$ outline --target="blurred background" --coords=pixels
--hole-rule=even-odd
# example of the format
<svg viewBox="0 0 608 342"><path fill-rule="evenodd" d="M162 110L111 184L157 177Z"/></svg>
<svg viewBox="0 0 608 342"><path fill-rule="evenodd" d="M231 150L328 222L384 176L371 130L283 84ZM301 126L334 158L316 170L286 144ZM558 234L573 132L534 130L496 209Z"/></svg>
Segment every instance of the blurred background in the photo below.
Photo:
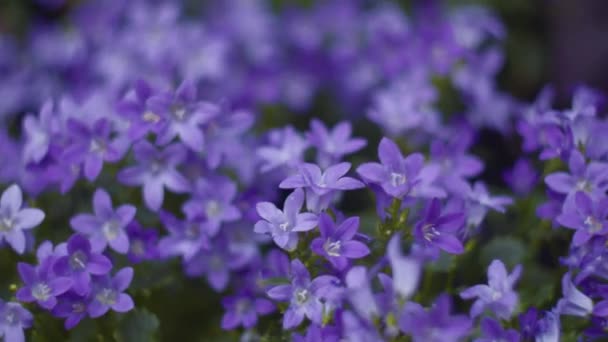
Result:
<svg viewBox="0 0 608 342"><path fill-rule="evenodd" d="M533 98L541 87L548 83L554 84L559 94L558 102L562 103L567 101L573 87L582 83L607 91L608 87L608 19L608 2L601 0L449 0L450 5L476 4L486 6L494 10L505 24L508 33L505 47L506 55L506 65L500 75L500 86L507 92L521 99L529 100ZM31 22L61 21L70 8L87 0L0 0L0 33L24 36ZM308 4L315 0L268 0L278 7L295 3ZM183 0L195 8L206 1ZM411 6L412 1L404 0L395 1L406 8Z"/></svg>

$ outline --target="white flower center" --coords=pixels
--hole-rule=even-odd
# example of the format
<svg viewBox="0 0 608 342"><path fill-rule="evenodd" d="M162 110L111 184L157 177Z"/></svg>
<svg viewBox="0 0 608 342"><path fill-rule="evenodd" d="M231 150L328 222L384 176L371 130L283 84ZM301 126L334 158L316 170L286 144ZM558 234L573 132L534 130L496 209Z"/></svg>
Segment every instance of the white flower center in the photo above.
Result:
<svg viewBox="0 0 608 342"><path fill-rule="evenodd" d="M12 230L14 225L14 220L10 218L4 218L0 219L0 232L7 232Z"/></svg>
<svg viewBox="0 0 608 342"><path fill-rule="evenodd" d="M146 111L142 116L143 121L147 122L156 123L160 121L160 116L150 111Z"/></svg>
<svg viewBox="0 0 608 342"><path fill-rule="evenodd" d="M118 235L120 230L120 224L116 220L112 220L107 222L102 226L102 231L107 240L110 241L114 240Z"/></svg>
<svg viewBox="0 0 608 342"><path fill-rule="evenodd" d="M92 139L89 147L89 151L95 153L101 153L105 151L106 150L106 146L104 142L102 140L98 139Z"/></svg>
<svg viewBox="0 0 608 342"><path fill-rule="evenodd" d="M205 208L205 212L208 218L215 217L219 215L221 211L221 207L218 201L214 200L212 200L207 202Z"/></svg>
<svg viewBox="0 0 608 342"><path fill-rule="evenodd" d="M301 305L307 302L310 296L310 294L308 290L306 289L301 288L301 289L296 290L295 295L296 304Z"/></svg>
<svg viewBox="0 0 608 342"><path fill-rule="evenodd" d="M584 223L587 227L590 232L595 233L601 231L603 227L602 223L593 217L589 216L585 219Z"/></svg>
<svg viewBox="0 0 608 342"><path fill-rule="evenodd" d="M437 237L441 235L441 234L436 228L433 224L427 224L422 227L422 230L424 239L430 242L436 238Z"/></svg>
<svg viewBox="0 0 608 342"><path fill-rule="evenodd" d="M87 261L87 258L84 252L80 251L76 251L70 258L69 261L71 268L75 270L81 270L85 269Z"/></svg>
<svg viewBox="0 0 608 342"><path fill-rule="evenodd" d="M280 224L279 227L282 231L286 232L290 229L290 225L289 222L286 221L286 222Z"/></svg>
<svg viewBox="0 0 608 342"><path fill-rule="evenodd" d="M341 241L333 241L327 240L324 245L324 248L327 254L334 257L340 256L341 246Z"/></svg>
<svg viewBox="0 0 608 342"><path fill-rule="evenodd" d="M407 178L405 174L393 172L390 175L390 182L392 186L400 186L406 184L407 180Z"/></svg>
<svg viewBox="0 0 608 342"><path fill-rule="evenodd" d="M38 300L41 301L45 301L50 297L51 293L51 288L45 283L36 283L32 288L32 296Z"/></svg>
<svg viewBox="0 0 608 342"><path fill-rule="evenodd" d="M113 289L107 288L105 288L100 291L97 294L95 298L101 303L108 306L111 306L115 304L117 299L117 294Z"/></svg>

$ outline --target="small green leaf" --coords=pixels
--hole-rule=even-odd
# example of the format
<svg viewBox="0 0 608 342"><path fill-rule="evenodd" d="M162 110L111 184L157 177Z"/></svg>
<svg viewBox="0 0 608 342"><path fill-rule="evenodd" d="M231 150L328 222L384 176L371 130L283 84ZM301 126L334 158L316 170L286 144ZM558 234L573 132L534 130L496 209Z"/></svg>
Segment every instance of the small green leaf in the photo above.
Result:
<svg viewBox="0 0 608 342"><path fill-rule="evenodd" d="M158 340L157 335L157 331L159 327L159 320L154 314L144 309L135 310L127 314L121 322L118 329L116 336L117 341L133 342L146 341L154 341Z"/></svg>
<svg viewBox="0 0 608 342"><path fill-rule="evenodd" d="M498 237L492 240L481 249L481 265L489 265L493 259L500 259L508 268L511 268L518 264L522 263L526 255L526 248L522 242L515 238L514 237L502 237Z"/></svg>

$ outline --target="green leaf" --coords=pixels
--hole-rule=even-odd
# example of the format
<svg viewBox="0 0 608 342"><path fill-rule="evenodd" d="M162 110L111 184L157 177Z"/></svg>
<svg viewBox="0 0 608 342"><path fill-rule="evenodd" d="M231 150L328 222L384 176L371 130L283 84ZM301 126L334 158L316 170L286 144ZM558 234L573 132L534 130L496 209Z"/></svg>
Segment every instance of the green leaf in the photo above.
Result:
<svg viewBox="0 0 608 342"><path fill-rule="evenodd" d="M486 266L490 264L492 260L497 259L501 260L508 268L511 268L518 264L522 263L526 255L526 246L519 240L512 237L504 236L495 238L482 248L481 253L481 264Z"/></svg>
<svg viewBox="0 0 608 342"><path fill-rule="evenodd" d="M159 326L159 320L154 314L144 309L138 309L140 310L135 310L127 314L121 321L116 336L117 341L134 342L139 342L157 341L158 339L157 333Z"/></svg>
<svg viewBox="0 0 608 342"><path fill-rule="evenodd" d="M91 342L99 340L96 337L97 333L97 329L94 321L90 319L85 319L78 324L70 333L70 336L67 342Z"/></svg>

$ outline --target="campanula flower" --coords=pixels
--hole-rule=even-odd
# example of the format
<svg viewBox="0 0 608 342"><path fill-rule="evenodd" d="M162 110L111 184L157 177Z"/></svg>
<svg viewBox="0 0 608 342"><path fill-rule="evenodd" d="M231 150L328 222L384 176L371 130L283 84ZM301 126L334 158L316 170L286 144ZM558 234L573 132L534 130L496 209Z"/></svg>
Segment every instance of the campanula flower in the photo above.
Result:
<svg viewBox="0 0 608 342"><path fill-rule="evenodd" d="M351 163L343 162L329 167L323 171L315 164L305 163L299 167L299 171L294 175L287 177L278 186L283 189L291 189L302 188L306 190L306 200L307 208L314 212L318 212L327 208L330 204L335 194L339 191L358 189L364 187L364 184L353 178L344 176L351 167Z"/></svg>
<svg viewBox="0 0 608 342"><path fill-rule="evenodd" d="M518 302L518 295L513 289L514 284L516 283L520 276L522 269L520 265L516 266L510 275L508 274L504 264L499 260L493 260L487 270L488 284L476 285L465 290L460 293L461 298L466 299L476 299L471 308L470 316L474 318L480 315L485 309L489 309L500 318L505 319L510 318L514 311Z"/></svg>
<svg viewBox="0 0 608 342"><path fill-rule="evenodd" d="M103 189L97 189L94 194L93 199L93 203L94 215L88 214L79 214L73 217L69 222L74 230L87 236L90 240L94 251L104 251L108 245L115 251L122 254L126 254L129 249L129 239L125 229L128 224L135 218L136 210L134 206L128 204L120 206L114 209L109 194Z"/></svg>
<svg viewBox="0 0 608 342"><path fill-rule="evenodd" d="M352 128L350 123L345 121L337 124L331 131L318 119L312 119L310 126L310 130L307 134L307 139L317 150L317 161L320 167L325 168L336 163L341 161L344 156L356 152L361 149L366 145L365 139L359 138L351 138Z"/></svg>
<svg viewBox="0 0 608 342"><path fill-rule="evenodd" d="M585 243L594 236L604 236L608 234L608 196L595 201L588 195L584 192L580 191L574 194L574 201L564 203L563 212L557 218L558 223L568 228L576 230L572 240L574 245L579 246Z"/></svg>
<svg viewBox="0 0 608 342"><path fill-rule="evenodd" d="M37 268L25 263L18 263L18 269L20 276L25 285L17 291L17 298L23 302L36 302L42 307L48 310L52 309L57 303L57 297L70 289L73 284L73 280L67 277L55 277L51 269L51 263L44 263Z"/></svg>
<svg viewBox="0 0 608 342"><path fill-rule="evenodd" d="M453 213L441 215L441 203L439 199L435 198L430 201L426 210L425 215L414 227L414 235L417 241L431 248L439 248L451 254L460 254L464 252L464 247L458 237L459 230L463 227L465 218L463 213Z"/></svg>
<svg viewBox="0 0 608 342"><path fill-rule="evenodd" d="M4 191L0 198L0 242L5 241L18 253L21 254L25 251L26 241L24 230L29 230L39 225L45 219L45 214L41 210L33 208L22 208L23 201L21 189L14 183Z"/></svg>
<svg viewBox="0 0 608 342"><path fill-rule="evenodd" d="M366 182L377 184L389 195L395 198L402 198L408 194L417 197L443 197L447 194L442 190L432 184L439 174L439 168L435 165L424 166L424 156L418 152L404 157L399 148L391 139L383 138L378 147L378 155L381 163L364 163L358 167L357 172Z"/></svg>
<svg viewBox="0 0 608 342"><path fill-rule="evenodd" d="M310 247L315 253L320 255L327 259L337 270L344 270L348 265L348 259L358 259L364 257L370 253L369 248L364 243L354 239L357 233L359 226L359 217L350 217L339 224L334 223L331 217L327 213L322 213L319 218L319 229L321 236L313 240Z"/></svg>
<svg viewBox="0 0 608 342"><path fill-rule="evenodd" d="M27 309L23 308L21 304L14 302L5 302L0 299L0 337L3 337L5 341L18 342L24 342L25 340L24 329L31 328L33 321L33 316Z"/></svg>
<svg viewBox="0 0 608 342"><path fill-rule="evenodd" d="M289 308L284 312L283 325L283 329L291 329L300 325L305 317L318 324L322 323L324 308L324 300L327 294L331 292L331 288L336 286L340 281L335 277L328 275L322 275L311 280L310 273L302 263L297 259L291 261L291 271L292 273L291 284L285 285L278 285L268 290L268 295L271 299L279 301L289 301Z"/></svg>
<svg viewBox="0 0 608 342"><path fill-rule="evenodd" d="M112 278L110 275L94 279L92 300L88 307L88 313L93 319L101 316L111 309L114 311L122 313L132 310L134 306L132 298L124 292L131 283L133 276L133 268L127 267L117 272Z"/></svg>
<svg viewBox="0 0 608 342"><path fill-rule="evenodd" d="M317 226L318 220L317 215L310 213L299 213L304 203L304 191L301 189L296 189L287 197L284 203L283 210L278 209L275 205L269 202L261 202L256 205L257 212L262 219L255 224L254 229L255 233L270 234L277 245L282 248L288 250L293 250L297 246L298 238L298 232L310 231Z"/></svg>
<svg viewBox="0 0 608 342"><path fill-rule="evenodd" d="M159 151L151 144L145 141L141 141L134 146L134 155L137 165L125 168L119 172L117 176L119 181L124 184L132 186L142 186L144 200L147 207L153 211L157 211L161 208L164 197L164 187L174 192L181 193L189 192L191 188L189 181L176 169L178 164L182 163L186 157L186 151L182 144L173 144L166 146L163 150Z"/></svg>

